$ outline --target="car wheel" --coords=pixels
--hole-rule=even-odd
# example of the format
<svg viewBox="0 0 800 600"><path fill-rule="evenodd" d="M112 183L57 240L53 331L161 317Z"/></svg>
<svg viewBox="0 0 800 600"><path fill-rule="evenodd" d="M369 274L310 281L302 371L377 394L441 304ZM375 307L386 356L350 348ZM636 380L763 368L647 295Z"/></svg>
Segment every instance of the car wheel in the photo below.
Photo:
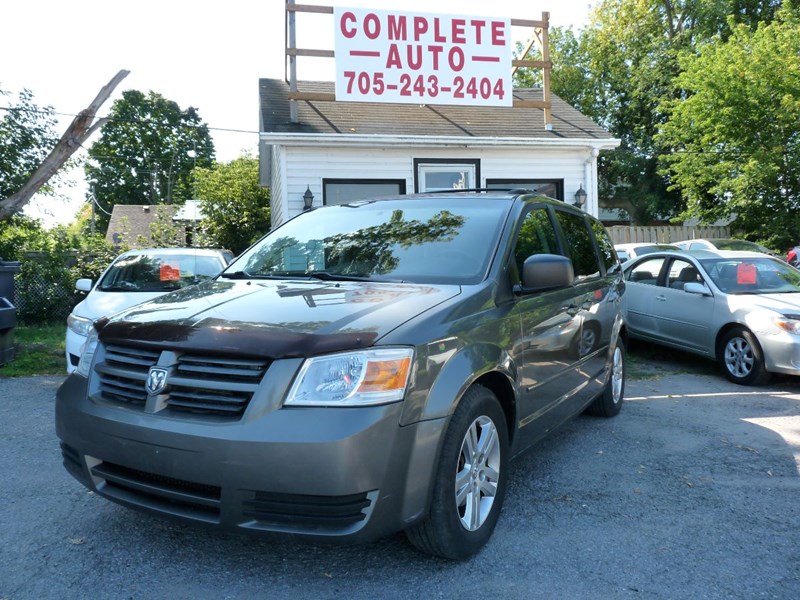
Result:
<svg viewBox="0 0 800 600"><path fill-rule="evenodd" d="M751 332L746 329L737 327L726 334L721 343L720 363L726 376L732 382L743 385L755 385L767 383L771 375L766 371L762 349Z"/></svg>
<svg viewBox="0 0 800 600"><path fill-rule="evenodd" d="M579 349L579 356L582 357L588 354L596 348L599 340L599 329L596 323L583 323Z"/></svg>
<svg viewBox="0 0 800 600"><path fill-rule="evenodd" d="M612 354L611 368L608 380L604 389L592 402L586 409L587 413L595 416L610 417L616 416L620 412L624 399L625 377L625 347L622 340L619 338Z"/></svg>
<svg viewBox="0 0 800 600"><path fill-rule="evenodd" d="M435 480L431 502L427 515L419 522L406 531L408 538L418 549L431 554L451 559L465 559L477 553L490 538L499 516L505 492L508 466L508 433L505 416L495 395L483 386L475 385L468 389L453 415L446 431Z"/></svg>

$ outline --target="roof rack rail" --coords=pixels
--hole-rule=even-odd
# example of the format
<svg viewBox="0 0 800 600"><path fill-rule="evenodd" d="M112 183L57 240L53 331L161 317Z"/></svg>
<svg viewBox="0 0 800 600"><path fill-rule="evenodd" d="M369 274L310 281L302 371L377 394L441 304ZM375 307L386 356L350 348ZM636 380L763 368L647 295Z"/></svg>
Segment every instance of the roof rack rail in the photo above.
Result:
<svg viewBox="0 0 800 600"><path fill-rule="evenodd" d="M527 188L513 188L509 187L505 188L499 187L494 187L490 188L459 188L447 189L431 190L421 193L432 194L462 192L504 192L514 194L528 193L532 194L536 193L535 191Z"/></svg>

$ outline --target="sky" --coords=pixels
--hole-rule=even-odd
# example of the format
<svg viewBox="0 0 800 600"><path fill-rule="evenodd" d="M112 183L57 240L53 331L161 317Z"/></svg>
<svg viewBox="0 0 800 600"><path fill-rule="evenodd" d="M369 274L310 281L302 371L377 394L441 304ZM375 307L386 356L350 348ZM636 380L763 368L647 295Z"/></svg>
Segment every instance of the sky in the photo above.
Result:
<svg viewBox="0 0 800 600"><path fill-rule="evenodd" d="M78 112L87 106L121 68L131 71L99 111L102 117L125 90L154 91L184 107L194 106L211 131L218 161L230 161L248 152L257 157L258 135L258 79L285 77L285 2L281 0L226 0L220 3L179 0L138 0L130 3L111 0L29 0L4 2L0 10L0 89L15 95L25 87L33 92L36 105L53 107L59 118L59 136ZM296 3L388 10L402 6L402 11L537 19L549 11L551 26L571 26L578 30L585 24L590 5L589 0L494 0L489 3L464 0L300 0ZM86 195L81 171L68 176L74 187L59 190L68 200L57 203L51 199L36 198L25 213L42 218L45 225L70 222ZM297 47L333 50L333 15L297 14ZM299 58L298 80L334 80L331 59ZM526 29L513 28L512 33L525 43ZM0 107L8 106L9 98L0 97Z"/></svg>

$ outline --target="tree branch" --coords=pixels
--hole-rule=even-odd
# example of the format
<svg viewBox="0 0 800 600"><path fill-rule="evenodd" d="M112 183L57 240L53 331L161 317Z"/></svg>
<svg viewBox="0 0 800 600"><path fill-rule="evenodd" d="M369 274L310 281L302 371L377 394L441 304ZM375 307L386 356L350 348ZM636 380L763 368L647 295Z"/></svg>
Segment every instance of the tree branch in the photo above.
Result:
<svg viewBox="0 0 800 600"><path fill-rule="evenodd" d="M48 156L20 189L8 198L0 201L0 221L6 220L21 210L41 187L47 183L50 179L78 149L107 119L103 118L92 124L97 112L118 85L131 71L121 69L100 91L90 105L79 113L73 120Z"/></svg>

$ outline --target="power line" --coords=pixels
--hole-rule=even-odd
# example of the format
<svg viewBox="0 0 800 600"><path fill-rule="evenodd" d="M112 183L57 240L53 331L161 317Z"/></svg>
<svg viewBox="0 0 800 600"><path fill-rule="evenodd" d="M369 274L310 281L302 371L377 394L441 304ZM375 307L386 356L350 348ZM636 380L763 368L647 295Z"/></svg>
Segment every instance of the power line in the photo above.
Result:
<svg viewBox="0 0 800 600"><path fill-rule="evenodd" d="M180 124L176 126L191 129L198 129L205 128L211 131L230 133L255 134L261 133L259 131L253 130L218 127L212 127L204 123L198 125ZM130 119L114 117L103 117L96 115L88 115L92 118L103 118L109 121L124 122L139 124L143 124L162 125L163 124L153 119ZM77 114L43 110L41 109L25 109L25 112L43 114L53 116L74 117L78 116ZM21 108L15 107L3 106L0 110L9 112L22 110Z"/></svg>

